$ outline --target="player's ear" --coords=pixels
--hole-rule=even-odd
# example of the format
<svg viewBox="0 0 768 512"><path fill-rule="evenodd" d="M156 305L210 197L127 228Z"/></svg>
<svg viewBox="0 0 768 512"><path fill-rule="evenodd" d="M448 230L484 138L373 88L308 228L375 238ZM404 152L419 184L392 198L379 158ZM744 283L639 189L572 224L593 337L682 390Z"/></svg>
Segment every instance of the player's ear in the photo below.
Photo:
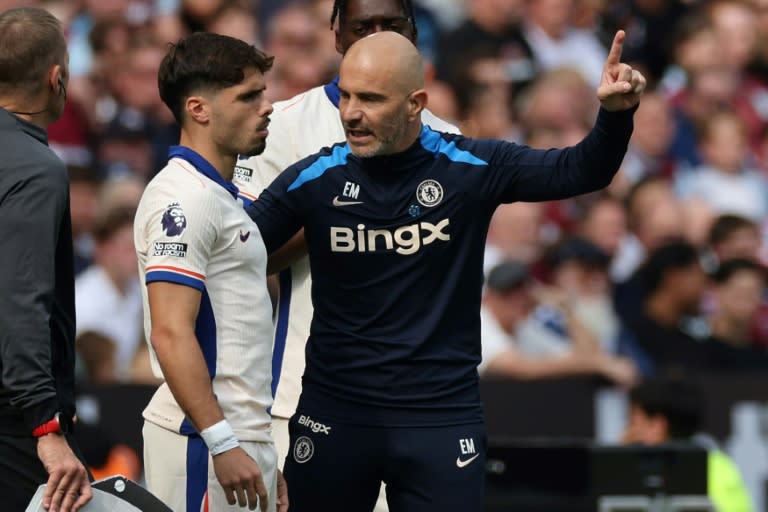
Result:
<svg viewBox="0 0 768 512"><path fill-rule="evenodd" d="M339 54L343 56L345 52L343 46L342 41L342 37L340 31L340 27L339 29L338 24L335 30L334 29L335 39L335 46L336 50Z"/></svg>
<svg viewBox="0 0 768 512"><path fill-rule="evenodd" d="M185 110L189 118L198 123L205 124L210 120L210 104L203 96L189 96L185 102Z"/></svg>
<svg viewBox="0 0 768 512"><path fill-rule="evenodd" d="M408 101L409 117L414 119L420 116L422 111L426 108L428 99L427 93L425 89L417 89L410 94L407 101Z"/></svg>

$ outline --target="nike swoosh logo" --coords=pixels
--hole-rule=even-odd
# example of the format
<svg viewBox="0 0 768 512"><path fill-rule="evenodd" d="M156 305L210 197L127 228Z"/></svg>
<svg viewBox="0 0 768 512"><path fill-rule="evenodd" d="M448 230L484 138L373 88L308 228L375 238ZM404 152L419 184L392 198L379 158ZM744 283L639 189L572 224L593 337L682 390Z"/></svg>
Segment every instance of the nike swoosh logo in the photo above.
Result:
<svg viewBox="0 0 768 512"><path fill-rule="evenodd" d="M241 230L239 235L241 242L246 242L248 239L250 235L250 231L243 233Z"/></svg>
<svg viewBox="0 0 768 512"><path fill-rule="evenodd" d="M477 454L472 457L466 460L462 461L460 457L457 457L456 462L456 466L459 468L463 468L465 467L474 461L481 454Z"/></svg>
<svg viewBox="0 0 768 512"><path fill-rule="evenodd" d="M339 207L346 206L363 204L363 202L361 201L344 201L339 199L339 196L335 196L332 202L333 205Z"/></svg>

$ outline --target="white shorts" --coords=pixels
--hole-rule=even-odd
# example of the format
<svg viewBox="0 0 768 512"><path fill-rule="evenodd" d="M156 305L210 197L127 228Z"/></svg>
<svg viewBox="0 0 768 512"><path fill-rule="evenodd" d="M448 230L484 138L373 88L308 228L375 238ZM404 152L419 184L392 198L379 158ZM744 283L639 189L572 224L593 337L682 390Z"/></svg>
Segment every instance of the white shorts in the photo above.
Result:
<svg viewBox="0 0 768 512"><path fill-rule="evenodd" d="M240 511L247 510L236 505L232 506L228 504L222 488L215 475L212 459L206 445L201 438L184 436L145 421L143 429L144 451L144 470L148 490L176 512ZM275 512L277 456L273 443L240 441L240 445L257 463L261 470L268 493L271 512Z"/></svg>

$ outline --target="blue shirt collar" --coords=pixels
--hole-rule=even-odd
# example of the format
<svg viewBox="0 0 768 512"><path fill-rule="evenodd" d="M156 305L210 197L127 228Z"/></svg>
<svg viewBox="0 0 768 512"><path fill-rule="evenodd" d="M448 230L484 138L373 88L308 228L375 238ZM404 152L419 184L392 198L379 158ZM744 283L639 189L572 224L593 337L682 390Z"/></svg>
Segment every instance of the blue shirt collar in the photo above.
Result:
<svg viewBox="0 0 768 512"><path fill-rule="evenodd" d="M238 187L231 182L225 181L215 168L201 155L188 147L182 146L171 146L168 153L169 159L174 158L180 158L190 163L196 170L227 190L236 200L239 193Z"/></svg>
<svg viewBox="0 0 768 512"><path fill-rule="evenodd" d="M339 80L338 74L334 79L334 80L324 86L325 92L329 100L337 109L339 105L340 94L338 86Z"/></svg>

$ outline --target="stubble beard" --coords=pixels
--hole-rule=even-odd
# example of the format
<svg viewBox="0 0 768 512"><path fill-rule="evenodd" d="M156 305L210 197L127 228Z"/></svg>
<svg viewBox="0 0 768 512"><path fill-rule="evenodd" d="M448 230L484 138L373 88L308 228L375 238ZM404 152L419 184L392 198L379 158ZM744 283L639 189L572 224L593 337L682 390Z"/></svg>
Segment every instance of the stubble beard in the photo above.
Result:
<svg viewBox="0 0 768 512"><path fill-rule="evenodd" d="M394 149L398 147L405 136L408 128L407 121L407 113L404 107L394 115L392 121L383 126L383 131L388 132L388 136L376 137L378 143L369 149L358 148L356 151L352 145L350 147L354 155L360 158L371 158L379 156L383 156L396 153Z"/></svg>

